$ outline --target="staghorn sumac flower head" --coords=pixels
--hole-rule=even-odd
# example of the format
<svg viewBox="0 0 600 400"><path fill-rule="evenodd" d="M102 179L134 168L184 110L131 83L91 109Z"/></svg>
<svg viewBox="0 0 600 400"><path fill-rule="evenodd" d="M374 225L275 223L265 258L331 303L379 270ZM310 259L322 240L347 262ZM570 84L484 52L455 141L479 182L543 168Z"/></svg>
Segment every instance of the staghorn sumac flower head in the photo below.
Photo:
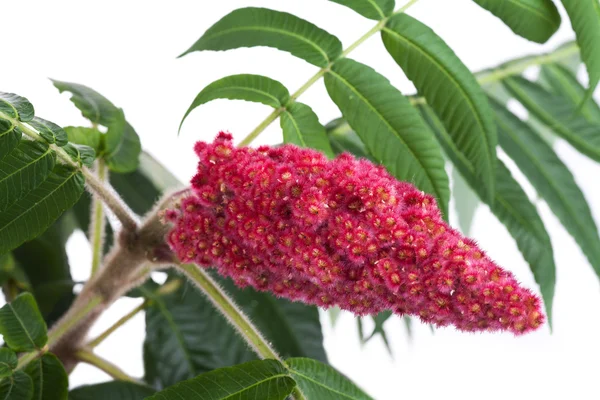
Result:
<svg viewBox="0 0 600 400"><path fill-rule="evenodd" d="M506 330L519 334L538 328L544 321L539 298L529 290L520 286L511 273L499 267L471 239L464 237L445 223L433 197L422 192L409 183L397 181L381 166L344 154L331 161L317 151L289 145L273 148L264 146L257 149L233 147L231 135L221 132L212 144L197 142L195 150L200 159L190 195L182 200L178 208L167 213L167 217L174 226L168 237L169 243L181 261L195 263L203 267L215 267L221 275L229 277L240 287L248 286L296 301L327 307L335 305L360 315L373 314L386 310L416 316L426 322L441 326L453 325L463 331Z"/></svg>

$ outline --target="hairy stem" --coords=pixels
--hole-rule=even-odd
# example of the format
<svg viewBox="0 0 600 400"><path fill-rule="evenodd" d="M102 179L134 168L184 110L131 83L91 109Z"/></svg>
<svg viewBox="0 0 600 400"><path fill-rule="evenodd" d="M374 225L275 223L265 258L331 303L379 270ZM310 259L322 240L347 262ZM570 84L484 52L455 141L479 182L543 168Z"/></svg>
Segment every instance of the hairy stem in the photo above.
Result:
<svg viewBox="0 0 600 400"><path fill-rule="evenodd" d="M102 260L104 245L106 219L104 213L104 209L102 201L97 195L92 196L91 211L90 240L92 247L92 261L91 276L95 275L99 268ZM96 162L96 169L98 178L102 183L108 180L107 176L108 172L104 160L100 158Z"/></svg>
<svg viewBox="0 0 600 400"><path fill-rule="evenodd" d="M114 364L108 361L88 350L83 350L83 349L76 352L75 355L78 360L94 366L107 374L116 380L134 382L138 382L137 380L131 377Z"/></svg>
<svg viewBox="0 0 600 400"><path fill-rule="evenodd" d="M274 359L283 362L280 356L276 351L262 335L260 331L234 302L224 291L208 274L205 270L198 266L193 264L183 264L176 267L187 276L192 283L199 288L228 321L258 356L263 359ZM305 397L298 387L293 393L296 400L305 400Z"/></svg>
<svg viewBox="0 0 600 400"><path fill-rule="evenodd" d="M96 347L109 337L113 333L138 314L152 304L152 300L148 298L143 302L125 315L99 335L84 346L85 348L92 349ZM160 286L154 293L155 296L161 296L173 293L181 287L182 283L180 279L174 279Z"/></svg>
<svg viewBox="0 0 600 400"><path fill-rule="evenodd" d="M213 304L218 309L258 355L262 358L282 361L280 357L249 319L237 306L214 280L199 266L191 264L177 266L190 280L194 284L202 291Z"/></svg>
<svg viewBox="0 0 600 400"><path fill-rule="evenodd" d="M148 304L148 300L146 300L127 314L119 319L119 320L102 333L97 337L89 342L85 347L91 349L95 348L100 344L114 332L123 325L130 320L140 312L146 308Z"/></svg>
<svg viewBox="0 0 600 400"><path fill-rule="evenodd" d="M301 95L328 72L337 60L344 58L368 39L375 34L383 29L390 17L386 17L380 21L372 28L342 52L339 58L330 62L327 66L321 69L316 73L304 84L295 92L291 95L286 107L290 106ZM272 122L276 120L285 109L285 107L276 109L249 134L240 142L239 146L247 146L267 128ZM392 14L394 15L404 13L406 10L419 1L420 0L411 0Z"/></svg>
<svg viewBox="0 0 600 400"><path fill-rule="evenodd" d="M69 321L76 319L78 322L55 342L50 348L63 362L68 371L73 369L78 360L74 355L84 344L89 330L103 312L122 295L133 286L140 283L139 275L141 270L147 262L147 251L137 232L122 231L117 244L107 256L103 267L88 282L74 301L71 307L67 312L52 329L51 334ZM89 308L90 299L100 298L95 307ZM84 308L88 311L83 318L74 318Z"/></svg>

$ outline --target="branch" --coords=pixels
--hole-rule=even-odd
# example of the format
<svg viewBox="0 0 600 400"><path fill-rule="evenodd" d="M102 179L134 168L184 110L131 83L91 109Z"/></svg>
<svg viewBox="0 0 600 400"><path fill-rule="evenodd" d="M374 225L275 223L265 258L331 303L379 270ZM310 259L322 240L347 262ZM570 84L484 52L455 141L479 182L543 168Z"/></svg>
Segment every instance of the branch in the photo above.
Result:
<svg viewBox="0 0 600 400"><path fill-rule="evenodd" d="M75 353L77 359L88 364L92 365L101 370L116 380L132 382L136 383L139 382L138 380L133 378L128 375L122 370L114 364L108 361L88 350L80 350Z"/></svg>
<svg viewBox="0 0 600 400"><path fill-rule="evenodd" d="M301 95L328 72L336 61L345 57L351 52L372 36L383 29L390 17L386 17L378 22L375 26L353 43L349 47L343 51L338 59L331 62L325 67L321 69L314 75L303 85L295 92L291 95L286 107L290 106ZM276 109L249 134L239 143L239 147L247 146L267 128L272 122L276 120L285 109L285 107ZM406 10L419 1L420 0L410 0L408 3L393 13L393 15L404 13Z"/></svg>
<svg viewBox="0 0 600 400"><path fill-rule="evenodd" d="M280 355L276 351L262 335L259 330L215 281L200 267L193 264L186 264L184 265L177 265L176 268L188 277L191 282L200 289L213 304L218 311L222 314L258 356L263 359L272 359L280 361L284 365ZM299 388L295 387L293 394L296 400L305 400L306 398Z"/></svg>
<svg viewBox="0 0 600 400"><path fill-rule="evenodd" d="M92 198L91 209L90 240L92 247L92 261L91 276L95 275L101 264L104 246L106 218L105 219L103 204L99 196L94 195ZM108 181L108 172L104 160L100 158L96 162L96 167L98 178L102 183Z"/></svg>

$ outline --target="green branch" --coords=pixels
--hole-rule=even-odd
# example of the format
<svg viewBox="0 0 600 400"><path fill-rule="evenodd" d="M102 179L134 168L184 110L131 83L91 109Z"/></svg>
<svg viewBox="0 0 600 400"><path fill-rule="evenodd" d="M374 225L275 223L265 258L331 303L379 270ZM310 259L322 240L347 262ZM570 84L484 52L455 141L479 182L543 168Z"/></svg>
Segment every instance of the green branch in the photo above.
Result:
<svg viewBox="0 0 600 400"><path fill-rule="evenodd" d="M75 354L78 360L94 366L107 374L116 380L132 382L137 382L139 381L131 377L114 364L98 356L90 351L86 350L78 350Z"/></svg>
<svg viewBox="0 0 600 400"><path fill-rule="evenodd" d="M284 364L280 356L276 351L262 335L258 329L216 282L211 278L205 270L198 266L193 264L176 265L176 267L187 276L194 285L198 287L236 330L260 358L277 360ZM305 400L306 398L297 386L293 394L296 400Z"/></svg>
<svg viewBox="0 0 600 400"><path fill-rule="evenodd" d="M103 204L101 200L97 195L92 196L91 211L90 239L92 247L92 261L91 276L95 275L101 264L103 253L106 221ZM104 182L108 181L108 171L105 163L103 159L99 158L96 162L96 168L99 181Z"/></svg>
<svg viewBox="0 0 600 400"><path fill-rule="evenodd" d="M294 103L297 98L301 95L328 72L336 61L345 57L372 36L383 29L390 17L386 17L380 21L372 28L342 52L339 58L330 62L327 66L321 69L315 74L303 85L295 92L291 96L289 101L286 107ZM239 147L247 146L267 128L272 122L276 120L285 109L282 107L275 110L249 134L239 143ZM404 13L406 10L419 1L420 0L411 0L398 10L393 13L393 15Z"/></svg>

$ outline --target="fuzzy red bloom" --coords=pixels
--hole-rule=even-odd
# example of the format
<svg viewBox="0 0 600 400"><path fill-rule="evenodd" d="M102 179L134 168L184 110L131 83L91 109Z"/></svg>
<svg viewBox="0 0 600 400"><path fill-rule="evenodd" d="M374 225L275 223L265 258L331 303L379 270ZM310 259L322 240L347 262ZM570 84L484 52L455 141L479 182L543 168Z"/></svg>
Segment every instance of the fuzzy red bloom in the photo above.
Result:
<svg viewBox="0 0 600 400"><path fill-rule="evenodd" d="M220 133L213 144L198 142L194 148L200 159L198 173L192 180L192 194L183 200L180 207L166 214L175 226L167 239L181 261L217 268L220 274L232 278L239 287L249 286L293 300L325 307L336 305L360 315L374 314L384 310L418 316L424 321L440 326L453 325L464 331L507 330L518 334L537 329L544 321L539 298L529 290L520 286L511 273L499 267L470 239L464 237L444 222L433 197L420 191L409 183L397 181L382 167L346 154L330 161L317 151L287 145L277 148L233 148L230 134Z"/></svg>

